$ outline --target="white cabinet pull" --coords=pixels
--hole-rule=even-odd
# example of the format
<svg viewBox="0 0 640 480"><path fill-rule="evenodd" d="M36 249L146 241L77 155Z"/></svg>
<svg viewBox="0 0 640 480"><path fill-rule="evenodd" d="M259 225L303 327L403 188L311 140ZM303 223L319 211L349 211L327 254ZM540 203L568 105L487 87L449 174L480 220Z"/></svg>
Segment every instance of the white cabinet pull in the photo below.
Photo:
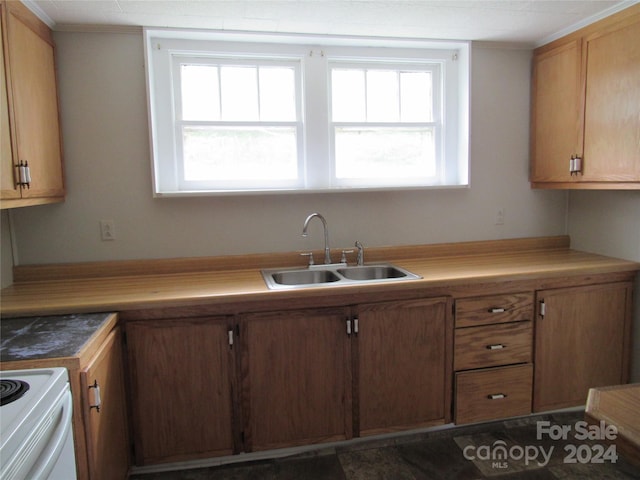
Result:
<svg viewBox="0 0 640 480"><path fill-rule="evenodd" d="M90 409L91 409L95 408L97 412L100 412L101 404L101 398L100 387L96 380L94 380L94 384L89 386L88 388L90 389L94 389L94 403L89 405Z"/></svg>
<svg viewBox="0 0 640 480"><path fill-rule="evenodd" d="M504 308L494 307L496 308L491 308L489 309L489 313L503 313L507 310Z"/></svg>
<svg viewBox="0 0 640 480"><path fill-rule="evenodd" d="M506 398L507 395L501 393L499 394L491 394L487 396L488 399L493 400L503 399Z"/></svg>
<svg viewBox="0 0 640 480"><path fill-rule="evenodd" d="M492 345L488 345L487 344L486 349L493 350L498 350L506 348L507 347L503 344L494 344Z"/></svg>

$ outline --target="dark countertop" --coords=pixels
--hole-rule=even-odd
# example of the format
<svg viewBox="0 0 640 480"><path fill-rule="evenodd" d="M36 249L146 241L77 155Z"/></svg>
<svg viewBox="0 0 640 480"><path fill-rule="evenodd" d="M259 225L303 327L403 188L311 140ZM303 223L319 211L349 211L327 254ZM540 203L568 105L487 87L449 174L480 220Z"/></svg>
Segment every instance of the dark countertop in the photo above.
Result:
<svg viewBox="0 0 640 480"><path fill-rule="evenodd" d="M51 316L44 316L21 318L3 318L0 322L0 361L4 362L24 360L32 360L69 357L76 355L88 341L112 315L111 313L94 313L90 314L78 314Z"/></svg>

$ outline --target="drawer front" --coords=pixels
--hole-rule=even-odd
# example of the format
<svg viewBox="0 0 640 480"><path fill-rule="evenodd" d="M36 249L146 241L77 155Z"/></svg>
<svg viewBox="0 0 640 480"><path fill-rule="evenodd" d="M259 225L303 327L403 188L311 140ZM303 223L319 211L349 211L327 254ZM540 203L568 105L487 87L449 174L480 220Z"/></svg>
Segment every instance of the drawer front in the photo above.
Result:
<svg viewBox="0 0 640 480"><path fill-rule="evenodd" d="M456 329L455 334L454 370L463 370L521 363L532 363L533 330L532 322L522 322Z"/></svg>
<svg viewBox="0 0 640 480"><path fill-rule="evenodd" d="M533 292L518 293L470 298L457 299L455 305L455 324L456 328L517 321L533 320L533 307L534 297Z"/></svg>
<svg viewBox="0 0 640 480"><path fill-rule="evenodd" d="M456 396L455 423L462 424L529 414L531 413L533 367L530 363L526 365L512 366L456 373Z"/></svg>

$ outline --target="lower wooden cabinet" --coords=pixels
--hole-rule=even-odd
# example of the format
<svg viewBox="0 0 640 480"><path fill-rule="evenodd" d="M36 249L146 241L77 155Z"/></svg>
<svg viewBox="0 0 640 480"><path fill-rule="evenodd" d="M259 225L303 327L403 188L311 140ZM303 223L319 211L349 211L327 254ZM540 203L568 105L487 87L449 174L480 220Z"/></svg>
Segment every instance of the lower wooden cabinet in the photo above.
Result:
<svg viewBox="0 0 640 480"><path fill-rule="evenodd" d="M347 439L448 423L473 423L585 404L588 388L628 381L632 283L629 276L615 281L602 274L603 284L594 284L591 276L587 285L534 291L546 282L527 283L528 290L512 292L507 284L473 289L481 295L470 297L414 298L331 307L298 309L193 318L130 320L126 325L130 377L129 382L136 465L188 460ZM91 375L87 372L84 389L90 391ZM569 283L553 279L549 284L564 286Z"/></svg>
<svg viewBox="0 0 640 480"><path fill-rule="evenodd" d="M241 338L243 343L242 364L243 379L242 388L245 447L250 451L326 441L347 439L352 437L350 343L346 327L349 316L349 309L319 309L250 314L242 316Z"/></svg>
<svg viewBox="0 0 640 480"><path fill-rule="evenodd" d="M535 360L535 372L533 409L537 412L560 408L585 405L589 388L610 385L616 385L628 382L630 339L630 328L632 283L612 283L599 285L538 291L537 298Z"/></svg>
<svg viewBox="0 0 640 480"><path fill-rule="evenodd" d="M122 479L127 478L130 460L130 448L128 442L128 431L124 373L123 368L123 351L120 327L116 327L109 335L86 367L80 371L80 382L83 399L82 405L85 428L86 446L90 479Z"/></svg>
<svg viewBox="0 0 640 480"><path fill-rule="evenodd" d="M451 351L448 347L452 328L450 320L447 298L412 300L361 305L357 307L357 351L356 357L357 393L356 421L360 435L366 435L444 423L449 421Z"/></svg>
<svg viewBox="0 0 640 480"><path fill-rule="evenodd" d="M456 372L454 388L454 419L457 424L471 423L527 414L531 413L533 377L533 308L534 296L532 292L492 294L476 297L456 299L455 305L454 368Z"/></svg>
<svg viewBox="0 0 640 480"><path fill-rule="evenodd" d="M235 385L235 346L229 341L234 327L226 316L194 319L139 321L128 323L126 327L130 375L131 406L135 436L135 455L137 464L142 465L231 454L237 451L234 435L237 416L234 410L237 403Z"/></svg>
<svg viewBox="0 0 640 480"><path fill-rule="evenodd" d="M533 365L529 364L475 370L456 373L455 381L456 401L456 423L470 423L493 419L524 415L531 413L531 406L533 375Z"/></svg>

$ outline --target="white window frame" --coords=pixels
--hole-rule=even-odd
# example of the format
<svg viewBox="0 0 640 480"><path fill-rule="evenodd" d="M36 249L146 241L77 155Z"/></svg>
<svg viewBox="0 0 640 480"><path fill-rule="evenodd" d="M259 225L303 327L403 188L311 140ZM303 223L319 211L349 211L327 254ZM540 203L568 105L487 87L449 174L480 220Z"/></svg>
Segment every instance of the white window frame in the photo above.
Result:
<svg viewBox="0 0 640 480"><path fill-rule="evenodd" d="M355 190L419 189L468 186L469 100L470 70L470 42L458 42L375 38L241 33L163 29L144 29L152 165L153 194L157 197L178 196L317 192ZM185 182L181 179L180 162L175 159L179 142L178 127L175 121L177 101L174 94L181 92L172 73L177 59L187 57L206 59L259 59L266 62L281 61L299 65L300 71L296 85L298 101L296 126L297 130L299 179L295 182L235 183L211 185L205 182ZM344 181L334 178L333 125L330 121L330 64L365 64L396 65L404 63L417 65L438 64L441 71L442 105L438 112L443 118L443 126L439 134L438 147L446 150L446 157L438 166L439 178L371 183L365 179ZM258 122L265 127L270 122Z"/></svg>
<svg viewBox="0 0 640 480"><path fill-rule="evenodd" d="M445 59L432 58L427 62L421 58L394 59L362 60L358 58L336 57L329 58L328 66L330 75L332 67L361 69L368 68L397 70L404 68L417 71L423 71L432 73L434 93L434 119L430 122L373 122L369 121L355 122L332 121L332 102L329 103L329 115L330 151L331 185L336 188L369 187L374 181L380 188L389 187L403 188L410 187L419 187L436 184L446 170L442 156L444 139L443 116L443 74ZM335 173L336 166L335 149L335 130L340 127L353 128L364 127L377 128L418 128L428 126L435 128L436 170L436 175L407 178L371 179L367 177L365 171L361 178L339 179ZM333 91L330 85L329 92Z"/></svg>
<svg viewBox="0 0 640 480"><path fill-rule="evenodd" d="M298 172L304 171L304 137L302 117L302 104L301 67L299 59L288 57L260 57L254 56L246 58L238 55L231 56L218 54L203 56L197 56L175 53L171 55L172 67L172 80L174 92L181 92L181 82L180 70L182 65L195 63L201 65L251 65L268 66L272 65L292 67L295 72L296 106L296 121L232 121L218 120L214 121L192 120L185 120L181 118L181 95L173 95L174 128L173 137L175 153L173 159L167 155L164 159L166 169L172 160L176 163L169 166L176 172L175 184L178 190L184 192L207 191L213 188L217 191L228 191L274 189L297 189L304 188L301 176L293 180L284 179L264 181L250 180L234 181L230 180L204 181L187 180L184 176L184 158L178 153L182 151L182 136L181 131L183 126L255 127L262 127L266 128L287 126L296 129L297 164ZM165 148L172 148L169 143L171 136L167 135Z"/></svg>

